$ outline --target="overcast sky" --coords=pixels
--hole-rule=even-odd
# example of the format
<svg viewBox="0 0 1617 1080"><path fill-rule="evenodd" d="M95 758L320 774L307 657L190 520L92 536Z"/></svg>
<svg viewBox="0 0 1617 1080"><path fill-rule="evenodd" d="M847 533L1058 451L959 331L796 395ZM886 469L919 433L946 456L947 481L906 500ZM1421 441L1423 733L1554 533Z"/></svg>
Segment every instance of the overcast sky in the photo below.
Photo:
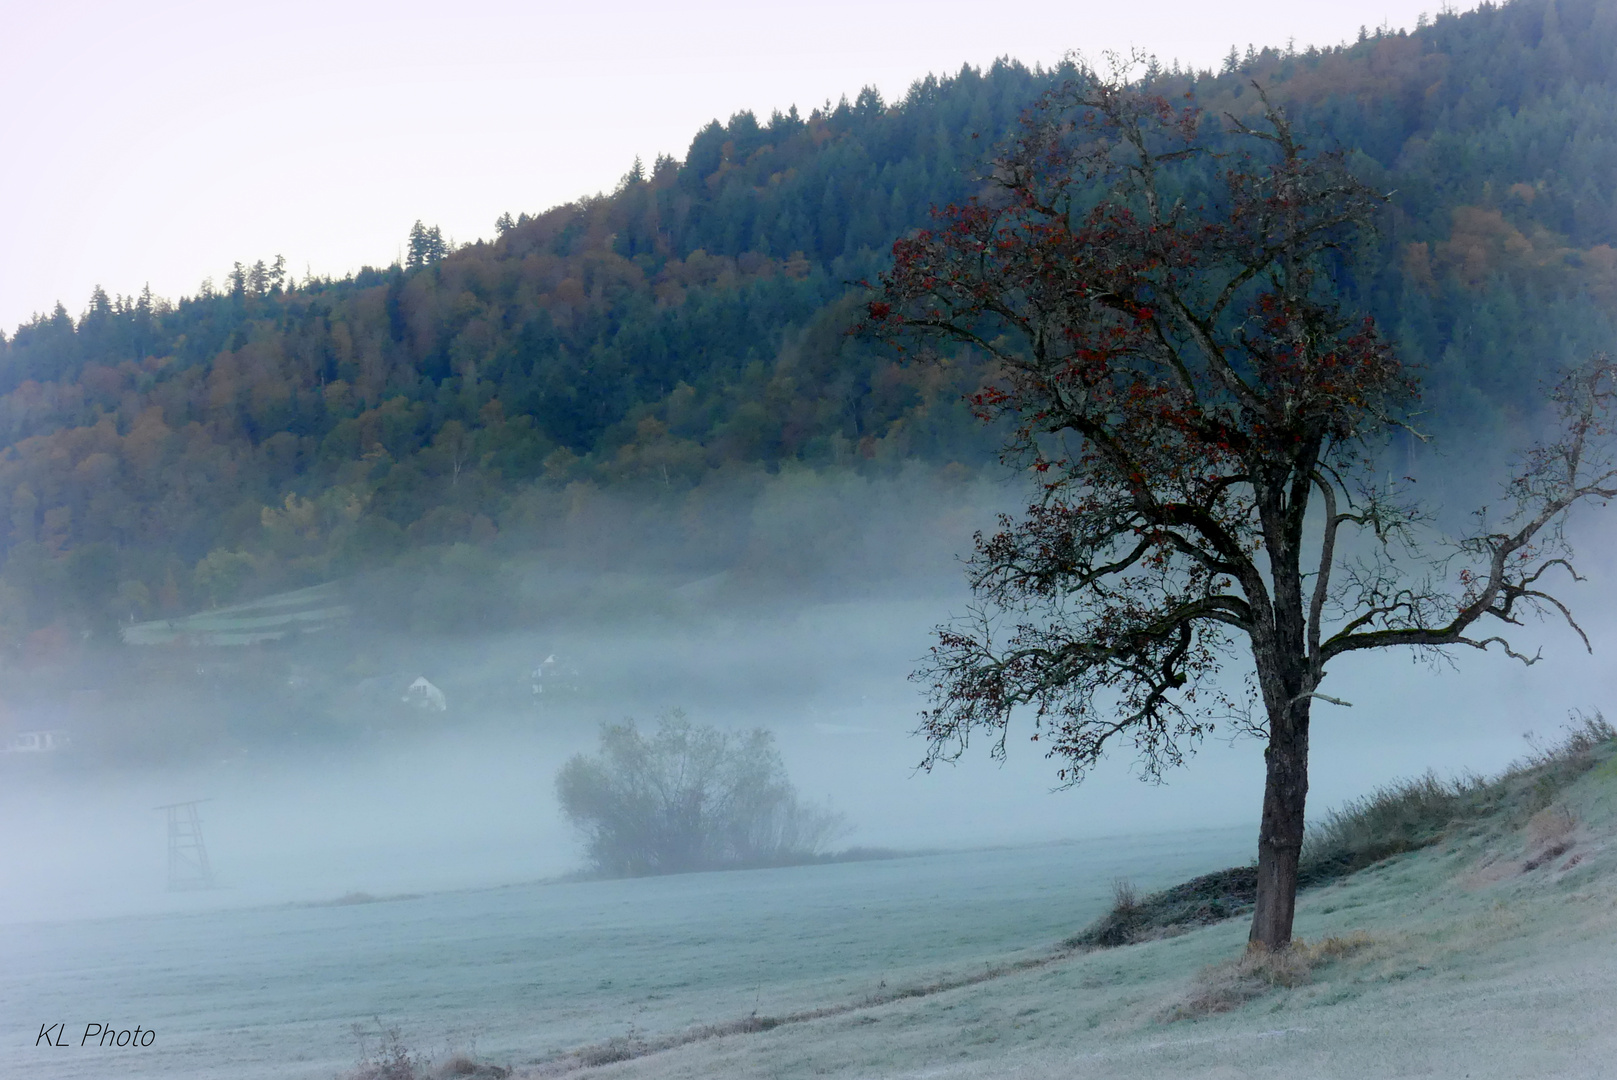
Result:
<svg viewBox="0 0 1617 1080"><path fill-rule="evenodd" d="M1238 0L1120 4L1112 0L1028 0L1003 7L974 0L828 0L810 5L734 1L550 3L299 0L259 5L157 0L149 3L0 0L0 327L10 328L61 301L77 316L96 283L115 293L189 294L206 276L219 280L233 263L284 254L296 273L336 274L396 259L411 223L419 218L461 241L489 235L500 212L536 211L611 187L637 155L682 154L700 125L740 110L808 109L873 83L891 101L918 77L1004 56L1049 65L1074 48L1088 55L1136 46L1201 67L1216 66L1231 44L1330 44L1355 37L1360 24L1410 27L1436 0Z"/></svg>

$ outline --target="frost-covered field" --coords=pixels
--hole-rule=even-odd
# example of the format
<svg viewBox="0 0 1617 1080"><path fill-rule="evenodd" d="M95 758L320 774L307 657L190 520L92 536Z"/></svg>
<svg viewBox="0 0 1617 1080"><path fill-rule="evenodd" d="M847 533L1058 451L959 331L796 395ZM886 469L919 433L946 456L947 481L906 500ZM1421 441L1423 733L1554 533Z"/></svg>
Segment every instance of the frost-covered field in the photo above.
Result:
<svg viewBox="0 0 1617 1080"><path fill-rule="evenodd" d="M1247 928L1239 920L1156 941L1076 956L976 985L755 1034L706 1040L593 1072L591 1076L626 1078L801 1077L1058 1080L1198 1080L1433 1077L1457 1080L1603 1080L1617 1073L1617 763L1610 760L1556 801L1577 825L1570 850L1544 864L1534 859L1533 824L1502 837L1451 840L1447 845L1396 858L1302 898L1297 929L1306 940L1366 934L1359 951L1321 967L1305 985L1268 992L1231 1012L1169 1022L1165 1019L1193 995L1202 971L1241 954Z"/></svg>
<svg viewBox="0 0 1617 1080"><path fill-rule="evenodd" d="M473 1048L489 1060L520 1064L582 1043L861 1000L876 991L969 971L1025 950L1043 950L1100 912L1118 875L1150 888L1244 859L1251 845L1247 829L949 853L885 861L623 881L524 885L350 906L278 907L0 926L0 1014L5 1020L0 1076L328 1079L357 1060L353 1024L398 1026L407 1042L426 1052ZM34 1046L40 1025L59 1022L76 1045L87 1023L156 1029L156 1043L142 1050Z"/></svg>
<svg viewBox="0 0 1617 1080"><path fill-rule="evenodd" d="M537 1077L552 1072L534 1062L586 1044L642 1045L697 1026L841 1005L855 1008L754 1033L715 1037L588 1070L589 1076L667 1080L721 1078L1117 1078L1352 1077L1609 1078L1617 1043L1617 763L1608 761L1560 800L1575 827L1570 852L1530 868L1531 827L1402 856L1302 898L1298 932L1307 939L1365 933L1368 943L1292 990L1273 990L1230 1012L1170 1023L1164 1018L1192 994L1200 971L1240 954L1246 929L1239 920L1116 950L1066 956L970 985L870 1006L868 998L1023 957L1051 957L1050 945L1103 908L1115 876L1131 876L1146 890L1244 857L1246 830L947 853L900 860L631 881L515 886L345 907L270 907L0 927L0 1015L6 1018L0 1077L330 1078L356 1061L353 1024L397 1026L407 1044L431 1055L458 1048ZM72 1041L88 1022L157 1028L159 1043L144 1051L33 1047L39 1024L65 1021Z"/></svg>

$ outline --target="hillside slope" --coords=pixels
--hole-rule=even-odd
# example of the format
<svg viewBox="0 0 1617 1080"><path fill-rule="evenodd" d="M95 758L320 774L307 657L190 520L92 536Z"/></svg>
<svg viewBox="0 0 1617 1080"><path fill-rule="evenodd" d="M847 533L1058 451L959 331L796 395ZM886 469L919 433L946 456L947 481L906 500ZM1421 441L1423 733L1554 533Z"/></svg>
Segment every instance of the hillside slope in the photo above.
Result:
<svg viewBox="0 0 1617 1080"><path fill-rule="evenodd" d="M35 629L107 631L111 623L176 614L391 562L403 551L451 544L528 549L568 529L576 490L607 489L683 507L716 478L776 471L785 463L823 471L881 472L904 460L987 465L994 445L959 402L982 376L968 365L916 368L850 334L862 280L880 267L894 238L926 222L929 207L971 196L980 164L1038 93L1072 74L1003 63L921 81L892 105L870 90L827 110L715 122L697 133L684 159L633 167L613 194L499 222L499 236L449 253L431 230L417 230L406 265L363 269L343 280L293 281L277 264L240 266L227 282L176 302L95 294L78 320L61 306L0 343L0 635L13 645ZM1617 342L1610 313L1617 281L1617 0L1520 0L1332 50L1253 50L1218 74L1150 73L1164 94L1191 93L1211 117L1252 108L1251 80L1261 80L1316 140L1356 148L1360 170L1394 196L1381 241L1349 286L1425 370L1432 427L1453 433L1531 421L1537 381L1561 364Z"/></svg>

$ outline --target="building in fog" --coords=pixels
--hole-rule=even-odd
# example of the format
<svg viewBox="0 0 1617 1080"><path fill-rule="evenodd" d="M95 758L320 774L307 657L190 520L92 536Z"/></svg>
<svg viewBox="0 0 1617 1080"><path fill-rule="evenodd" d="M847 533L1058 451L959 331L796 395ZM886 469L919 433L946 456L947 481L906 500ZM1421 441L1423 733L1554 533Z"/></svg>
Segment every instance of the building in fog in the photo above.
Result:
<svg viewBox="0 0 1617 1080"><path fill-rule="evenodd" d="M57 729L15 732L6 737L0 744L0 753L17 754L38 754L58 752L70 748L72 740L68 732Z"/></svg>
<svg viewBox="0 0 1617 1080"><path fill-rule="evenodd" d="M571 693L577 690L578 671L574 665L564 660L559 660L556 654L551 653L531 670L530 677L532 693L537 700L548 693L553 696L559 693Z"/></svg>
<svg viewBox="0 0 1617 1080"><path fill-rule="evenodd" d="M424 677L418 677L410 684L401 700L405 703L426 711L435 711L442 712L447 710L447 701L443 692Z"/></svg>

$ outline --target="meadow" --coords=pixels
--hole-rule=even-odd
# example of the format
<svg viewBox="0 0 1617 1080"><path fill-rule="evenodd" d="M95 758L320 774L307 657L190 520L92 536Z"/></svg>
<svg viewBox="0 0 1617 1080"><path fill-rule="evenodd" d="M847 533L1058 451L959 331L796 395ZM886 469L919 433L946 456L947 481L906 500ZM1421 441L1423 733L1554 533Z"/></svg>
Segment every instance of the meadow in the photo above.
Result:
<svg viewBox="0 0 1617 1080"><path fill-rule="evenodd" d="M673 1032L748 1016L858 1003L886 991L968 973L1022 954L1038 954L1104 911L1119 875L1155 888L1243 857L1250 845L1248 830L1225 830L939 853L890 860L610 881L549 882L362 902L294 904L103 919L18 923L0 927L0 954L8 958L0 1005L11 1029L0 1047L0 1074L55 1078L288 1078L328 1080L376 1052L379 1034L390 1028L424 1058L468 1053L489 1061L529 1066L582 1046ZM154 1046L138 1050L73 1046L48 1050L32 1045L39 1025L61 1021L76 1044L88 1023L157 1029Z"/></svg>

